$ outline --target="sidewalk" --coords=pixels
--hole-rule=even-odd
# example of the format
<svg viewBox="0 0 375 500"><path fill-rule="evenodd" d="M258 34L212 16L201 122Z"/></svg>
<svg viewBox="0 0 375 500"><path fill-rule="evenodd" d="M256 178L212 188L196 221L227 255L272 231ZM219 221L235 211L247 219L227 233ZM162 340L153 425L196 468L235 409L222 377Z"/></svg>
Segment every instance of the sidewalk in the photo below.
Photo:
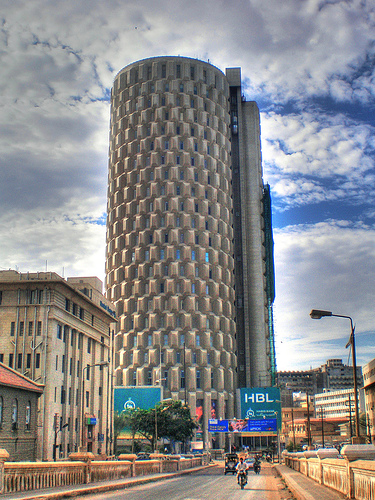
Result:
<svg viewBox="0 0 375 500"><path fill-rule="evenodd" d="M347 498L346 496L334 490L320 484L300 473L295 471L284 465L274 465L275 469L285 482L287 487L294 496L296 500L342 500Z"/></svg>
<svg viewBox="0 0 375 500"><path fill-rule="evenodd" d="M213 466L207 464L206 466L198 467L181 471L168 473L161 473L135 477L129 478L104 481L97 483L63 486L41 490L31 490L22 492L0 495L0 500L56 500L68 498L72 498L87 494L93 494L127 488L150 482L160 481L195 472Z"/></svg>

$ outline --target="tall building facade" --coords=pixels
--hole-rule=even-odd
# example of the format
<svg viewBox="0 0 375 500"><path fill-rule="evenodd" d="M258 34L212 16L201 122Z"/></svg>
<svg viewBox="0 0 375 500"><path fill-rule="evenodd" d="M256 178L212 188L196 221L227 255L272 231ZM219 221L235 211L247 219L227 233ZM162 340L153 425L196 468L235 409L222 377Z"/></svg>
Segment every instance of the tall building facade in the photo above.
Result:
<svg viewBox="0 0 375 500"><path fill-rule="evenodd" d="M235 416L235 389L240 386L266 386L271 384L273 359L269 324L270 310L267 297L266 256L273 247L265 242L263 199L265 195L261 169L259 113L255 103L245 102L241 94L240 68L228 69L226 75L210 64L193 59L178 57L160 57L139 61L124 68L115 78L112 94L109 164L106 284L107 298L115 304L119 321L115 340L117 385L163 385L165 396L188 401L192 412L202 423L203 440L208 441L207 423L208 417L231 418Z"/></svg>
<svg viewBox="0 0 375 500"><path fill-rule="evenodd" d="M64 458L80 448L96 453L112 454L112 410L112 358L111 354L112 340L110 328L115 319L113 307L101 293L102 282L96 277L63 279L54 272L22 273L10 270L0 272L0 361L43 387L43 394L39 397L36 415L32 408L32 419L37 419L37 460L48 460ZM23 416L19 416L20 424L12 429L12 438L22 443L24 427Z"/></svg>

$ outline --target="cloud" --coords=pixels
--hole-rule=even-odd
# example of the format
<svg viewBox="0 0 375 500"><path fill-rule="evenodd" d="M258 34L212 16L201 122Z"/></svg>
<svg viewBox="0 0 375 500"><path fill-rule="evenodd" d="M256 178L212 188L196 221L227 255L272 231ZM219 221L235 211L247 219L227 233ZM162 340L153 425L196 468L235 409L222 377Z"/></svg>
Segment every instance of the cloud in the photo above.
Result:
<svg viewBox="0 0 375 500"><path fill-rule="evenodd" d="M374 152L374 126L367 124L359 123L340 114L332 116L320 113L307 112L283 115L273 112L262 114L262 152L265 174L272 187L278 203L285 207L310 203L317 203L327 200L350 200L354 203L368 201L373 191L372 182L375 173Z"/></svg>
<svg viewBox="0 0 375 500"><path fill-rule="evenodd" d="M220 69L241 66L246 99L257 100L262 112L262 150L265 178L271 185L274 217L277 296L275 315L278 365L288 360L288 368L324 362L326 357L339 356L347 328L334 319L314 323L307 315L311 308L320 306L353 314L357 322L360 340L362 332L373 332L373 250L375 213L371 204L374 197L374 67L375 47L373 40L375 17L371 3L362 1L278 0L191 1L145 0L137 2L115 0L83 2L68 0L34 1L4 0L0 29L0 197L2 210L0 219L1 263L5 268L18 266L21 271L49 269L62 273L103 276L105 238L104 217L106 198L110 90L116 72L135 60L162 55L179 55L209 60ZM361 356L374 356L359 345ZM296 218L306 223L296 225Z"/></svg>
<svg viewBox="0 0 375 500"><path fill-rule="evenodd" d="M345 355L344 347L351 326L339 318L325 318L319 321L312 321L309 316L311 309L329 310L339 314L351 316L357 325L357 336L370 331L375 332L373 317L368 314L374 299L373 284L375 277L375 230L355 225L347 221L333 221L311 225L286 227L275 231L276 302L275 307L276 322L275 327L277 340L279 331L283 338L283 346L279 340L278 367L286 370L288 366L308 366L312 357L324 361L325 352L331 348L330 344L335 340L341 340L341 356ZM369 361L370 352L363 353L359 362ZM335 357L340 348L336 346L329 357ZM288 348L288 356L284 357L281 353Z"/></svg>

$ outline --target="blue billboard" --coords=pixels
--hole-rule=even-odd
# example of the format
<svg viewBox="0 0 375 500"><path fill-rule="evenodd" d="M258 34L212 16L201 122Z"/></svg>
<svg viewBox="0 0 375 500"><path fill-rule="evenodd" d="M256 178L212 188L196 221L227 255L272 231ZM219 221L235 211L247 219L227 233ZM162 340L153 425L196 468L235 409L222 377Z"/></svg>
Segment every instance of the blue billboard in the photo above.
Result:
<svg viewBox="0 0 375 500"><path fill-rule="evenodd" d="M156 404L160 402L162 398L161 395L161 387L150 386L134 387L121 387L114 387L114 411L120 413L125 410L138 408L143 409L147 409L154 408Z"/></svg>
<svg viewBox="0 0 375 500"><path fill-rule="evenodd" d="M208 432L229 432L240 433L244 432L259 433L264 432L264 433L277 431L277 418L269 419L263 418L261 419L239 420L235 419L229 420L224 420L210 419L208 422Z"/></svg>
<svg viewBox="0 0 375 500"><path fill-rule="evenodd" d="M239 405L239 410L240 418L252 421L259 421L263 420L268 421L277 420L277 429L281 430L281 410L280 389L276 387L264 387L262 388L242 388L237 390L237 394Z"/></svg>

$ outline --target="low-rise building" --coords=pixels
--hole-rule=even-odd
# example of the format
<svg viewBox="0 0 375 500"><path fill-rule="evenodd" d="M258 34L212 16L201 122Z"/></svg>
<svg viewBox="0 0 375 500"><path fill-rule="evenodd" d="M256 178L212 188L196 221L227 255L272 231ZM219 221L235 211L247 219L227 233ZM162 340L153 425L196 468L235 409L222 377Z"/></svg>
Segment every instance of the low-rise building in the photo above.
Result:
<svg viewBox="0 0 375 500"><path fill-rule="evenodd" d="M369 433L371 437L371 442L375 444L375 358L368 363L369 364L364 365L363 370L364 387L365 397L365 403L367 419Z"/></svg>
<svg viewBox="0 0 375 500"><path fill-rule="evenodd" d="M102 282L97 278L69 278L65 280L54 272L22 273L11 271L0 271L0 362L46 387L38 405L38 444L37 459L48 460L67 457L70 453L80 448L97 453L111 453L112 363L112 351L113 339L111 324L115 321L113 305L102 295Z"/></svg>
<svg viewBox="0 0 375 500"><path fill-rule="evenodd" d="M6 450L10 454L9 461L35 461L37 454L37 404L38 398L43 394L43 385L36 383L0 362L0 447Z"/></svg>

